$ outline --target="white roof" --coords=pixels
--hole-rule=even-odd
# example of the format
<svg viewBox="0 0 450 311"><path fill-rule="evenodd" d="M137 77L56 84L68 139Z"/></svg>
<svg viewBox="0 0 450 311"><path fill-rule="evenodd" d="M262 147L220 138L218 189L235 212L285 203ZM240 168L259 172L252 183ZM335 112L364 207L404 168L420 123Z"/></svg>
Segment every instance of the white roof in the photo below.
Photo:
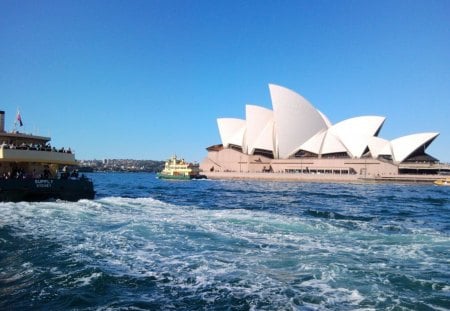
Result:
<svg viewBox="0 0 450 311"><path fill-rule="evenodd" d="M422 147L425 149L439 134L435 132L431 132L427 133L419 133L400 137L391 141L391 146L394 160L399 163L404 161L409 156L418 149Z"/></svg>
<svg viewBox="0 0 450 311"><path fill-rule="evenodd" d="M303 144L314 135L324 129L328 128L327 123L324 119L322 114L317 110L304 98L300 95L286 88L277 85L269 84L270 91L274 113L274 124L278 155L279 158L287 158L297 150L299 146Z"/></svg>
<svg viewBox="0 0 450 311"><path fill-rule="evenodd" d="M339 137L329 130L328 130L325 135L324 140L320 153L323 154L328 154L345 152L349 152L342 142Z"/></svg>
<svg viewBox="0 0 450 311"><path fill-rule="evenodd" d="M246 142L249 154L253 154L255 149L262 149L267 150L274 151L274 142L273 133L274 115L272 110L258 106L254 105L246 105L246 119L247 125L246 138Z"/></svg>
<svg viewBox="0 0 450 311"><path fill-rule="evenodd" d="M217 121L220 135L223 146L227 147L231 144L239 146L244 147L244 137L246 126L246 121L241 119L233 118L218 118Z"/></svg>
<svg viewBox="0 0 450 311"><path fill-rule="evenodd" d="M217 119L222 144L227 148L230 144L241 146L244 153L253 154L256 148L273 151L275 158L288 158L299 150L303 150L320 155L346 152L350 157L361 158L368 147L373 158L377 158L380 155L390 155L395 162L402 162L420 148L426 148L439 134L434 132L409 135L395 139L390 142L377 136L386 118L379 116L361 116L348 119L332 125L326 116L300 95L286 88L273 84L269 84L273 110L253 105L246 105L246 120L231 118L221 118Z"/></svg>
<svg viewBox="0 0 450 311"><path fill-rule="evenodd" d="M322 117L324 121L328 128L329 128L333 125L332 124L326 115L321 112L322 111L317 110L317 111Z"/></svg>
<svg viewBox="0 0 450 311"><path fill-rule="evenodd" d="M392 155L391 146L389 141L385 139L378 137L369 137L368 143L369 149L373 158L377 158L380 155Z"/></svg>
<svg viewBox="0 0 450 311"><path fill-rule="evenodd" d="M322 145L326 135L326 130L322 130L313 136L298 148L296 151L300 150L304 150L315 154L320 154L321 152Z"/></svg>
<svg viewBox="0 0 450 311"><path fill-rule="evenodd" d="M300 149L319 154L326 154L346 152L351 156L357 158L361 157L368 146L369 139L378 132L385 119L384 117L372 116L363 116L345 120L332 126L326 131L321 131L308 140L308 141L301 145Z"/></svg>
<svg viewBox="0 0 450 311"><path fill-rule="evenodd" d="M338 139L345 147L350 155L355 158L361 157L368 146L368 140L377 133L384 122L386 118L378 116L361 116L344 120L336 124L329 129L329 133L338 138Z"/></svg>

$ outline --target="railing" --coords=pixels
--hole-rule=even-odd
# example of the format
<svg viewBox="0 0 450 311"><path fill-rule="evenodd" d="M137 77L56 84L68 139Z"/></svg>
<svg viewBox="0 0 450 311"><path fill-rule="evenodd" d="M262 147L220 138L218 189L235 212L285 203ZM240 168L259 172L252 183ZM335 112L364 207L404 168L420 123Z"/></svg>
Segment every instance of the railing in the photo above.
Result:
<svg viewBox="0 0 450 311"><path fill-rule="evenodd" d="M0 160L3 161L28 162L52 163L59 164L72 165L76 165L75 157L73 153L53 151L49 151L26 149L10 149L1 147L0 150Z"/></svg>

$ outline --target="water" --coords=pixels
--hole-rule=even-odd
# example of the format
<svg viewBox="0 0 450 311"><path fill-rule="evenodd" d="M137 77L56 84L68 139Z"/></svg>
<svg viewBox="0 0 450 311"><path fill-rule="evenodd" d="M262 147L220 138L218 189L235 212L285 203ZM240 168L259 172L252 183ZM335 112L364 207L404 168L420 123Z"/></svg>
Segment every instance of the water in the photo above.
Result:
<svg viewBox="0 0 450 311"><path fill-rule="evenodd" d="M333 184L238 181L166 181L156 179L154 174L90 174L96 186L97 199L77 202L0 203L0 309L13 310L352 310L449 310L450 304L450 187L392 184Z"/></svg>

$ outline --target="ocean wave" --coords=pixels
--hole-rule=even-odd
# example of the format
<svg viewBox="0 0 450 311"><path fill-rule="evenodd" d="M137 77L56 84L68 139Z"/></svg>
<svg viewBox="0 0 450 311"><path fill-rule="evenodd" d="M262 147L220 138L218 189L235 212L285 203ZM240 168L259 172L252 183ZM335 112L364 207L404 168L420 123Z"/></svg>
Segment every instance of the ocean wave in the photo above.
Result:
<svg viewBox="0 0 450 311"><path fill-rule="evenodd" d="M95 200L82 200L78 202L0 203L0 302L0 307L64 309L221 309L364 309L407 308L417 302L422 307L430 306L441 307L448 299L448 259L449 235L442 229L446 224L446 216L430 224L439 205L429 201L419 210L408 212L408 188L402 188L399 195L383 186L331 186L288 183L233 183L212 181L204 183L179 183L175 186L156 180L154 186L138 190L146 195L126 198L103 186L104 194ZM406 200L405 204L398 207L387 202L371 207L373 203L386 195L396 202ZM318 196L321 191L337 193L341 191L345 195ZM136 185L121 185L129 189Z"/></svg>

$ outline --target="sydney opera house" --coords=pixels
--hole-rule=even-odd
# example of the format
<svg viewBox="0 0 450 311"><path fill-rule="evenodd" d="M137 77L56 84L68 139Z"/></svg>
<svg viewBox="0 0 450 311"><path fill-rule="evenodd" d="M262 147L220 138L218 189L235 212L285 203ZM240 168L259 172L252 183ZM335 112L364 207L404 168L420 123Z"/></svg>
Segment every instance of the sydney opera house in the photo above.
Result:
<svg viewBox="0 0 450 311"><path fill-rule="evenodd" d="M328 177L336 179L377 178L390 178L411 175L434 175L442 173L449 168L441 165L437 159L427 154L426 149L440 133L433 132L417 133L390 140L384 139L379 136L386 117L372 115L355 117L332 124L324 113L315 108L310 102L295 92L284 87L270 84L269 87L273 110L253 105L245 105L245 119L231 118L222 118L216 119L222 143L207 148L208 154L201 164L201 170L210 175L227 173L242 174L269 173L302 176L316 176L320 175L322 179Z"/></svg>

